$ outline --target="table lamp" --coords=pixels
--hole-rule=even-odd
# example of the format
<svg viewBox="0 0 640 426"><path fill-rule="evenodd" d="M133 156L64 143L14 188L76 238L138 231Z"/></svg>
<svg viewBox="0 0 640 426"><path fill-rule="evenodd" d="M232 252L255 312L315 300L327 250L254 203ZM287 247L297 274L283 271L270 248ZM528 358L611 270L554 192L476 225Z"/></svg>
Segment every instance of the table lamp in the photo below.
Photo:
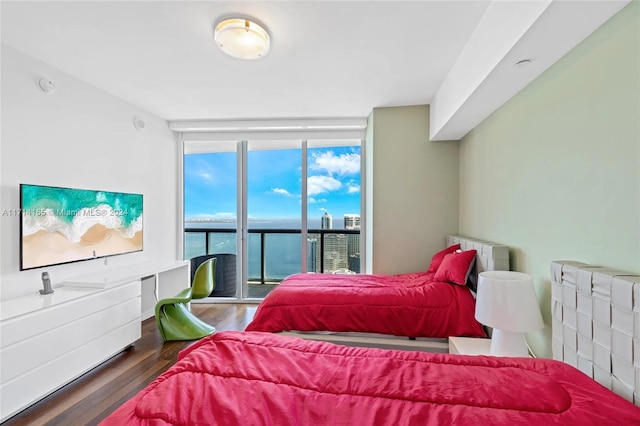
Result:
<svg viewBox="0 0 640 426"><path fill-rule="evenodd" d="M502 356L529 357L524 333L539 330L544 327L531 276L520 272L502 271L488 271L479 273L475 317L478 321L493 328L490 350L491 355Z"/></svg>

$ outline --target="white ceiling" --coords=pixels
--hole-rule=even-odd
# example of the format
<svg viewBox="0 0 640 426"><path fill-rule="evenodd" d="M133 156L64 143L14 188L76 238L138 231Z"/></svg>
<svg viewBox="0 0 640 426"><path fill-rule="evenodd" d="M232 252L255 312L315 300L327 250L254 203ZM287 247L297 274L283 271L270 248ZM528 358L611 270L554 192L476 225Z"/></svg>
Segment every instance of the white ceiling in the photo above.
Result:
<svg viewBox="0 0 640 426"><path fill-rule="evenodd" d="M2 42L161 117L170 120L325 117L366 117L374 107L426 104L433 100L467 45L471 43L492 1L273 1L251 2L229 1L140 1L2 2ZM213 26L218 21L233 14L254 17L266 25L271 34L272 48L267 57L254 61L241 61L224 55L213 42ZM595 29L627 2L619 0L619 7L612 12L610 7L579 40ZM542 63L536 72L510 90L509 98L550 64ZM581 14L573 10L573 22L581 20ZM572 33L572 26L562 26L562 32ZM537 4L547 5L552 0L538 0ZM553 38L540 42L558 43Z"/></svg>

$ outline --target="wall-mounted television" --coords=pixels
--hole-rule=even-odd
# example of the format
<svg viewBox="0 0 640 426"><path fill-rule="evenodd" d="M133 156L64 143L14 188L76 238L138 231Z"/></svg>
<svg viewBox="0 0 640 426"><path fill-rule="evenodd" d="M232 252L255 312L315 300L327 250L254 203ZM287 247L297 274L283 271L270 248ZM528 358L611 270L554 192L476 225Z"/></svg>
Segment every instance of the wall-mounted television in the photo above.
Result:
<svg viewBox="0 0 640 426"><path fill-rule="evenodd" d="M143 194L136 194L24 184L20 184L20 270L24 270L109 256L134 252L143 251Z"/></svg>

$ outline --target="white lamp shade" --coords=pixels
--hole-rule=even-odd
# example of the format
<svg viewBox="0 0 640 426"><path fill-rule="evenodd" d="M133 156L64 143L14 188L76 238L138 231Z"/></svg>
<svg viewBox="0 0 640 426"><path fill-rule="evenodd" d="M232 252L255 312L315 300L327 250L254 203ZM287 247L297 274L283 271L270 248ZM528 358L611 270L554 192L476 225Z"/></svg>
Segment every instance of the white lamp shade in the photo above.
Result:
<svg viewBox="0 0 640 426"><path fill-rule="evenodd" d="M544 327L531 276L523 273L507 271L487 271L479 274L477 293L475 317L482 324L508 332L527 332L539 330Z"/></svg>
<svg viewBox="0 0 640 426"><path fill-rule="evenodd" d="M235 18L224 20L217 24L215 31L215 40L220 49L227 54L233 57L241 59L257 59L264 56L268 53L270 46L270 37L266 30L259 24L249 19L243 19Z"/></svg>

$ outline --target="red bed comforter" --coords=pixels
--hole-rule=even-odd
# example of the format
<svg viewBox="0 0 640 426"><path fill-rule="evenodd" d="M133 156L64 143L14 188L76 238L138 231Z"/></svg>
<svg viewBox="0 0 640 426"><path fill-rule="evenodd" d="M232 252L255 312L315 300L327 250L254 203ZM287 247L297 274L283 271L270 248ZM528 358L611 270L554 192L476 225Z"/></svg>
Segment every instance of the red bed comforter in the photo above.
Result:
<svg viewBox="0 0 640 426"><path fill-rule="evenodd" d="M468 287L433 280L434 273L414 273L397 275L345 275L323 274L295 274L282 281L265 299L258 308L253 321L247 326L246 331L265 331L270 332L301 331L366 332L412 337L486 336L481 325L474 319L475 301Z"/></svg>
<svg viewBox="0 0 640 426"><path fill-rule="evenodd" d="M571 366L555 360L454 355L348 347L281 336L267 333L221 332L204 339L182 352L177 363L103 421L102 425L363 425L580 425L640 425L640 409L606 389Z"/></svg>

